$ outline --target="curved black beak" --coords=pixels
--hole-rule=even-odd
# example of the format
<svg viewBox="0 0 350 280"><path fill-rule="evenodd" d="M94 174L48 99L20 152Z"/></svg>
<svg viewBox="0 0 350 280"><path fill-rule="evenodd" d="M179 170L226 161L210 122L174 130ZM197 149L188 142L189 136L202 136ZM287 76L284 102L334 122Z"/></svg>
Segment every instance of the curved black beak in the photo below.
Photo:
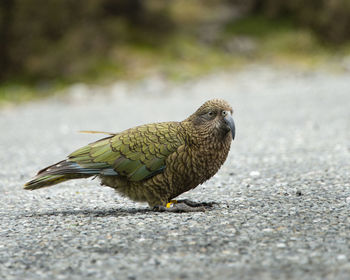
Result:
<svg viewBox="0 0 350 280"><path fill-rule="evenodd" d="M234 140L235 136L235 124L231 114L229 112L224 118L225 121L229 128L230 128L232 136L232 140Z"/></svg>

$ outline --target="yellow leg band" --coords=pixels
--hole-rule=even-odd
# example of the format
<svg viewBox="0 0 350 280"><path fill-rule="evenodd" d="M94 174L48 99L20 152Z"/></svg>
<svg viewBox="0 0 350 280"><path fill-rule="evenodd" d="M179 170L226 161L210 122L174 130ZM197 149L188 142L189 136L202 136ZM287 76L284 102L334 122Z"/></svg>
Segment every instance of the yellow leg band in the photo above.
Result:
<svg viewBox="0 0 350 280"><path fill-rule="evenodd" d="M171 201L166 204L166 208L171 208L173 205L174 204L178 203L177 202L177 200L169 200Z"/></svg>

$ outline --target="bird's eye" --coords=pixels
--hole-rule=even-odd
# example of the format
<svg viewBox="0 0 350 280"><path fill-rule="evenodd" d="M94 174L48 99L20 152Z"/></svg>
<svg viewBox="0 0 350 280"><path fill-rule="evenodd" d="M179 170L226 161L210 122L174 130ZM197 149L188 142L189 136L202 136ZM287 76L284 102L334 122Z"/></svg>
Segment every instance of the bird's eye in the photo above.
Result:
<svg viewBox="0 0 350 280"><path fill-rule="evenodd" d="M225 116L227 115L227 111L222 111L222 115Z"/></svg>
<svg viewBox="0 0 350 280"><path fill-rule="evenodd" d="M204 120L208 120L209 121L215 119L215 118L217 114L218 113L214 110L210 110L212 111L208 111L204 112L202 116Z"/></svg>

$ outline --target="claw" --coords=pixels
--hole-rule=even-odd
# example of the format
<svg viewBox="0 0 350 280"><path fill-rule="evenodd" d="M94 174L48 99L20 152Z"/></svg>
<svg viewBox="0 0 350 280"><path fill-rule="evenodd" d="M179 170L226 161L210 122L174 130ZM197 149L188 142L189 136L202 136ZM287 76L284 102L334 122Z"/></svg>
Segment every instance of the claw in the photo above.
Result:
<svg viewBox="0 0 350 280"><path fill-rule="evenodd" d="M178 200L177 203L183 203L191 207L214 207L212 206L219 204L215 202L197 202L186 199L182 199L184 200Z"/></svg>
<svg viewBox="0 0 350 280"><path fill-rule="evenodd" d="M157 206L153 207L154 212L155 211L162 212L174 212L178 213L189 212L203 212L217 203L213 202L195 202L185 199L181 200L172 200L165 205L167 206Z"/></svg>

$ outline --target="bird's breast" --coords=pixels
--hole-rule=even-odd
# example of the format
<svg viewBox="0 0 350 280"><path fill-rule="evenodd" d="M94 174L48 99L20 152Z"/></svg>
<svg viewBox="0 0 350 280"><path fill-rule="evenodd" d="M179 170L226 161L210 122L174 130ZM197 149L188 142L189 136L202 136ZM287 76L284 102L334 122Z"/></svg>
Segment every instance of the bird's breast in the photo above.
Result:
<svg viewBox="0 0 350 280"><path fill-rule="evenodd" d="M209 141L206 143L199 145L195 148L191 150L192 166L192 170L193 176L196 177L200 184L207 180L216 174L225 161L230 150L231 138L227 142L225 138L225 141Z"/></svg>

